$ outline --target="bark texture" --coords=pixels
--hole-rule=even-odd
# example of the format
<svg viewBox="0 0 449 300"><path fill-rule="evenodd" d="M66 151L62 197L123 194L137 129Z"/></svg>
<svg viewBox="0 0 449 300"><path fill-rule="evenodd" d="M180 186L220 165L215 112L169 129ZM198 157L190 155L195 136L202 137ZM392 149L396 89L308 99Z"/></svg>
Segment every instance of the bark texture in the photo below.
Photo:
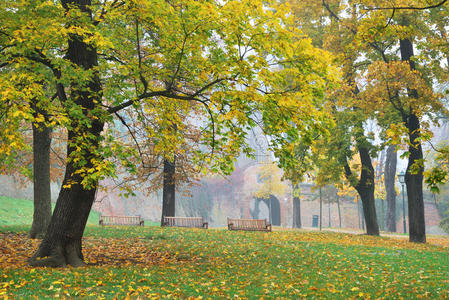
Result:
<svg viewBox="0 0 449 300"><path fill-rule="evenodd" d="M301 205L300 198L298 197L294 197L293 200L293 228L302 228L301 211Z"/></svg>
<svg viewBox="0 0 449 300"><path fill-rule="evenodd" d="M389 146L387 149L386 156L384 176L384 182L386 190L387 213L386 214L386 227L387 231L392 232L396 232L396 198L395 179L397 163L397 159L396 146Z"/></svg>
<svg viewBox="0 0 449 300"><path fill-rule="evenodd" d="M421 136L420 129L420 120L411 106L409 111L402 110L402 119L408 130L410 145L408 150L410 154L405 178L408 200L409 224L409 238L410 242L426 243L424 206L423 195L423 180L424 166L421 162L423 158L422 146L420 140ZM401 59L408 62L412 70L415 70L415 63L410 59L414 56L413 49L413 45L410 39L402 39L400 42ZM418 94L416 90L409 90L409 97L418 98ZM414 172L410 172L413 166Z"/></svg>
<svg viewBox="0 0 449 300"><path fill-rule="evenodd" d="M40 124L33 124L33 177L34 209L32 226L29 234L30 238L42 238L50 222L51 216L51 199L50 176L50 157L51 135L51 129L41 122Z"/></svg>
<svg viewBox="0 0 449 300"><path fill-rule="evenodd" d="M82 237L95 196L98 182L93 182L89 189L79 184L82 179L76 172L82 167L71 161L67 164L62 187L49 225L44 238L37 251L29 261L32 266L46 266L57 267L69 265L76 267L84 265L82 250ZM84 158L86 162L85 168L93 168L92 159L101 160L96 151L99 145L101 132L105 123L99 119L91 120L89 113L101 103L101 85L98 77L95 73L83 82L73 82L71 86L70 97L73 102L82 108L82 112L85 117L84 120L73 118L71 126L68 131L68 144L67 151L68 157L77 150L75 144L81 140L85 144L81 145ZM85 70L90 70L98 65L96 50L83 41L83 36L73 35L69 38L66 58L74 65ZM60 1L67 11L75 7L91 18L90 6L91 0ZM90 124L86 124L86 120L90 120ZM86 139L85 134L91 138Z"/></svg>
<svg viewBox="0 0 449 300"><path fill-rule="evenodd" d="M163 226L163 220L164 216L175 216L175 197L176 193L175 172L176 168L175 161L170 161L165 158L163 169L163 200L162 207L161 226Z"/></svg>
<svg viewBox="0 0 449 300"><path fill-rule="evenodd" d="M361 162L361 173L360 178L354 186L360 196L363 208L363 214L366 226L367 234L379 236L379 228L377 218L375 205L374 188L375 188L374 181L375 174L368 148L363 145L363 143L359 143L358 146ZM345 173L348 178L351 178L353 176L348 163L345 166Z"/></svg>

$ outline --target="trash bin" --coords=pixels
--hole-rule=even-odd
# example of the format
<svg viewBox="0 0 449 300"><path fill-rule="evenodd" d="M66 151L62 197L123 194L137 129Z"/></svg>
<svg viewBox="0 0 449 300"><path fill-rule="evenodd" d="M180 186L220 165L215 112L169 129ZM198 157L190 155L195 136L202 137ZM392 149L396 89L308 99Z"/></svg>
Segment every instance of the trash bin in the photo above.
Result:
<svg viewBox="0 0 449 300"><path fill-rule="evenodd" d="M317 215L313 215L312 222L312 227L318 227L319 216Z"/></svg>

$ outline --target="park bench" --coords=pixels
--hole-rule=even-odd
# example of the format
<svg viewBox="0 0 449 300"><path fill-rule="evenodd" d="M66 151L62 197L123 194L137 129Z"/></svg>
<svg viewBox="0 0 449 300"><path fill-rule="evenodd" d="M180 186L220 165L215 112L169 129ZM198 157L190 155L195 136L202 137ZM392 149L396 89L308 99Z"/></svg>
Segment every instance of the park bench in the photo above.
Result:
<svg viewBox="0 0 449 300"><path fill-rule="evenodd" d="M164 216L163 219L163 226L176 227L200 228L208 229L208 223L204 221L202 217L172 217Z"/></svg>
<svg viewBox="0 0 449 300"><path fill-rule="evenodd" d="M144 226L144 220L139 216L100 216L99 219L99 225L133 225Z"/></svg>
<svg viewBox="0 0 449 300"><path fill-rule="evenodd" d="M228 229L231 230L235 230L256 231L263 231L272 232L272 225L267 223L266 219L233 219L229 218L227 219L228 225Z"/></svg>

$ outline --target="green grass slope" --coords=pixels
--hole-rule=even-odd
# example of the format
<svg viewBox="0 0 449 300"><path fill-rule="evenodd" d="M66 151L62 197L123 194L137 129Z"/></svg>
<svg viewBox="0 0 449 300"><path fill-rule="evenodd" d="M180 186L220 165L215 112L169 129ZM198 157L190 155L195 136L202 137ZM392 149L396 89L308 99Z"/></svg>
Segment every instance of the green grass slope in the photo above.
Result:
<svg viewBox="0 0 449 300"><path fill-rule="evenodd" d="M0 196L0 226L9 225L25 225L32 224L33 210L33 202L29 200L12 198ZM99 215L96 211L91 211L88 221L88 224L98 224ZM54 202L53 207L54 209Z"/></svg>

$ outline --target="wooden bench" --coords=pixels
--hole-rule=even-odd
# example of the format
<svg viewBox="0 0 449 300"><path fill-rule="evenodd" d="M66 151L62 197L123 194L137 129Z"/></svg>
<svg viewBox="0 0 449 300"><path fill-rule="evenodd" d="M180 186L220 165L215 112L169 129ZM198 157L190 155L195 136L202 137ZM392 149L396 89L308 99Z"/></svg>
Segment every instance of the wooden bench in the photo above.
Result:
<svg viewBox="0 0 449 300"><path fill-rule="evenodd" d="M234 219L228 218L227 221L229 230L235 230L256 231L263 231L272 232L272 225L267 223L266 219Z"/></svg>
<svg viewBox="0 0 449 300"><path fill-rule="evenodd" d="M100 216L99 219L99 225L133 225L144 226L144 220L139 216Z"/></svg>
<svg viewBox="0 0 449 300"><path fill-rule="evenodd" d="M202 217L170 217L164 216L163 221L163 226L176 227L198 228L201 228L208 229L208 223L204 221Z"/></svg>

